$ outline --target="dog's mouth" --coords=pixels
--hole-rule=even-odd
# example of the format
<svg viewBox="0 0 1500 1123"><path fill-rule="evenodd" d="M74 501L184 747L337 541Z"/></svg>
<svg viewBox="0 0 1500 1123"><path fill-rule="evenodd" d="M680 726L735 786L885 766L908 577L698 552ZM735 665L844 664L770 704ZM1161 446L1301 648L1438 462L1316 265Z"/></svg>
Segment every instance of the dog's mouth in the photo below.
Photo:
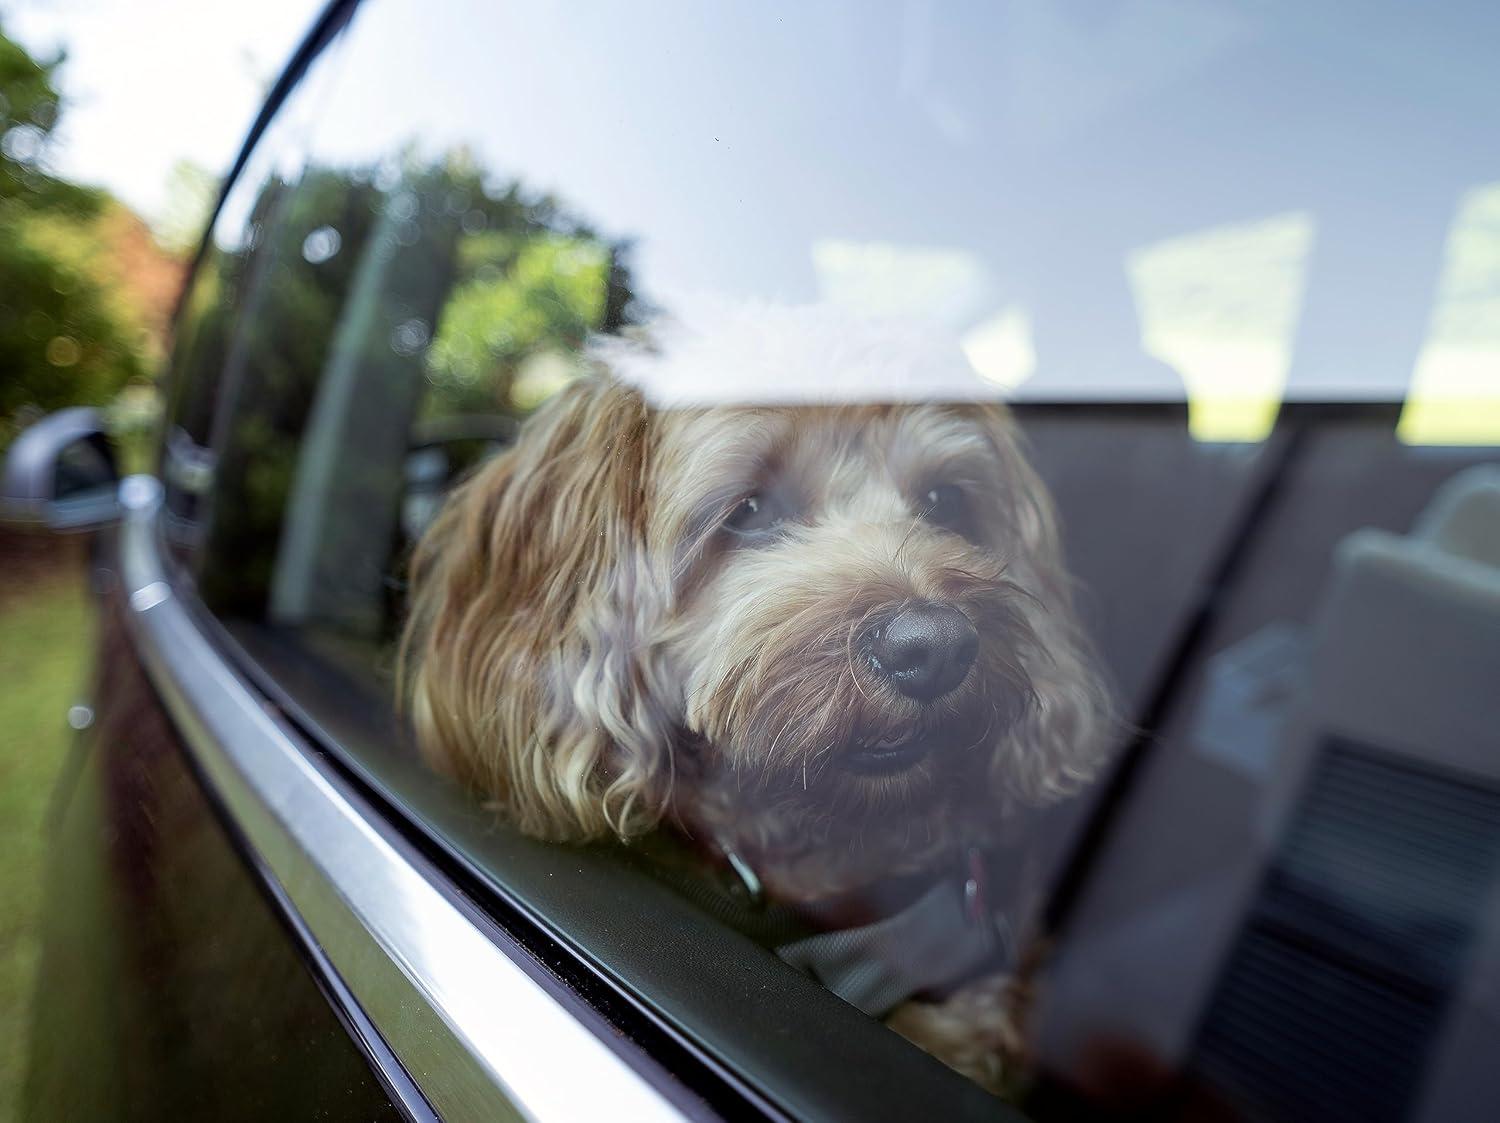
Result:
<svg viewBox="0 0 1500 1123"><path fill-rule="evenodd" d="M908 770L926 758L932 746L931 733L902 731L884 736L876 740L858 743L841 757L841 763L845 769L859 774L876 776L893 775Z"/></svg>
<svg viewBox="0 0 1500 1123"><path fill-rule="evenodd" d="M990 739L999 727L995 720L986 721L978 711L946 715L942 720L934 720L932 715L891 728L876 728L854 735L838 755L838 765L843 771L860 776L891 777L912 771L925 762L932 761L935 771L948 771L976 758L971 751Z"/></svg>

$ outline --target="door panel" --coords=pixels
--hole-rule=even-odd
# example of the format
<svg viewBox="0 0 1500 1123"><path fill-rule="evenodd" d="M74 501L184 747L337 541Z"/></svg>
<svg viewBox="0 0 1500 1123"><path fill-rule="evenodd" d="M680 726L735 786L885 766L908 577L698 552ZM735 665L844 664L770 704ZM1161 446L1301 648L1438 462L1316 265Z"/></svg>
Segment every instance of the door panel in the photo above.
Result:
<svg viewBox="0 0 1500 1123"><path fill-rule="evenodd" d="M53 808L43 954L34 1016L33 1053L26 1097L28 1119L391 1119L402 1118L310 972L294 940L226 834L185 758L180 740L145 675L124 627L119 589L105 597L93 701L98 719L77 743Z"/></svg>

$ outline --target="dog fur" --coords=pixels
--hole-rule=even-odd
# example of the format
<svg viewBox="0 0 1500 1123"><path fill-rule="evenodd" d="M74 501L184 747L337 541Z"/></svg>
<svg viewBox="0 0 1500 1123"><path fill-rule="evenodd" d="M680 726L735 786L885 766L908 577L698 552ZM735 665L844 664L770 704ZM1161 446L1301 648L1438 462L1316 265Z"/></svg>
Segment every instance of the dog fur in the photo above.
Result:
<svg viewBox="0 0 1500 1123"><path fill-rule="evenodd" d="M668 327L651 344L614 342L597 354L594 372L568 385L527 422L517 442L456 490L412 557L412 609L403 645L412 720L428 762L482 792L525 833L560 841L637 837L665 826L741 857L778 901L812 901L897 875L933 870L964 848L990 845L1008 809L1049 802L1077 788L1097 769L1109 713L1107 696L1075 617L1050 498L1028 463L1010 412L992 400L923 401L933 370L953 371L953 356L909 335L817 309L766 309L706 328ZM976 661L959 688L925 705L893 691L864 652L864 636L913 603L952 605L973 621L980 638ZM905 1003L887 1022L988 1087L999 1085L999 1058L1017 1053L1018 1017L1003 981L990 978L936 1003ZM875 776L844 766L863 747L896 741L932 746L909 768ZM813 398L844 398L863 376L893 403L817 405ZM748 502L764 527L742 531ZM733 402L707 400L727 380ZM795 392L766 395L778 378Z"/></svg>

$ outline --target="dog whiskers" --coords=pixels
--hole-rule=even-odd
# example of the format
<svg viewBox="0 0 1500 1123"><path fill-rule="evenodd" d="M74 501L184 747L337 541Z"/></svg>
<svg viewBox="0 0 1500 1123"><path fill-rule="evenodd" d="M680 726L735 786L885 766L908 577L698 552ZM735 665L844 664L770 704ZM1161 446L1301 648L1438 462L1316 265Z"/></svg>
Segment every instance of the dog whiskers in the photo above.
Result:
<svg viewBox="0 0 1500 1123"><path fill-rule="evenodd" d="M896 549L893 553L893 560L899 561L916 532L922 527L924 521L920 515L915 515L910 518L908 527Z"/></svg>
<svg viewBox="0 0 1500 1123"><path fill-rule="evenodd" d="M998 707L992 704L992 713L991 720L987 722L984 730L979 737L958 751L964 753L971 751L980 745L988 741L996 723L999 718Z"/></svg>
<svg viewBox="0 0 1500 1123"><path fill-rule="evenodd" d="M848 666L851 679L862 698L868 703L873 704L874 700L865 688L862 682L854 661L855 657L851 642L847 655Z"/></svg>
<svg viewBox="0 0 1500 1123"><path fill-rule="evenodd" d="M865 688L858 670L854 648L856 637L864 633L866 626L871 618L878 611L877 607L872 606L847 629L845 647L846 661L851 679L856 689L867 703L873 704L874 700ZM852 607L854 598L850 597Z"/></svg>
<svg viewBox="0 0 1500 1123"><path fill-rule="evenodd" d="M778 729L770 744L768 751L769 755L774 756L779 742L789 726L790 722L783 722Z"/></svg>

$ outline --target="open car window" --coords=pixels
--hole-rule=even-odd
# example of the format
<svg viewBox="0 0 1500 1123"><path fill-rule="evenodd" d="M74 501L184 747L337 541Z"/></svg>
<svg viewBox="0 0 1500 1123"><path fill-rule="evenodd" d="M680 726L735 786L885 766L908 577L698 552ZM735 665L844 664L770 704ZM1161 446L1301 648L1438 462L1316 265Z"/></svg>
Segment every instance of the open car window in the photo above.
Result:
<svg viewBox="0 0 1500 1123"><path fill-rule="evenodd" d="M963 14L917 4L707 12L688 5L430 5L369 0L238 178L188 300L169 458L195 499L170 510L189 579L257 680L348 767L449 857L780 1107L828 1117L900 1103L982 1112L996 1093L1043 1119L1098 1110L1437 1118L1500 1093L1486 1062L1500 1024L1500 797L1492 671L1500 662L1500 173L1487 163L1500 19L1483 4L1313 13L1296 6L1001 4Z"/></svg>

